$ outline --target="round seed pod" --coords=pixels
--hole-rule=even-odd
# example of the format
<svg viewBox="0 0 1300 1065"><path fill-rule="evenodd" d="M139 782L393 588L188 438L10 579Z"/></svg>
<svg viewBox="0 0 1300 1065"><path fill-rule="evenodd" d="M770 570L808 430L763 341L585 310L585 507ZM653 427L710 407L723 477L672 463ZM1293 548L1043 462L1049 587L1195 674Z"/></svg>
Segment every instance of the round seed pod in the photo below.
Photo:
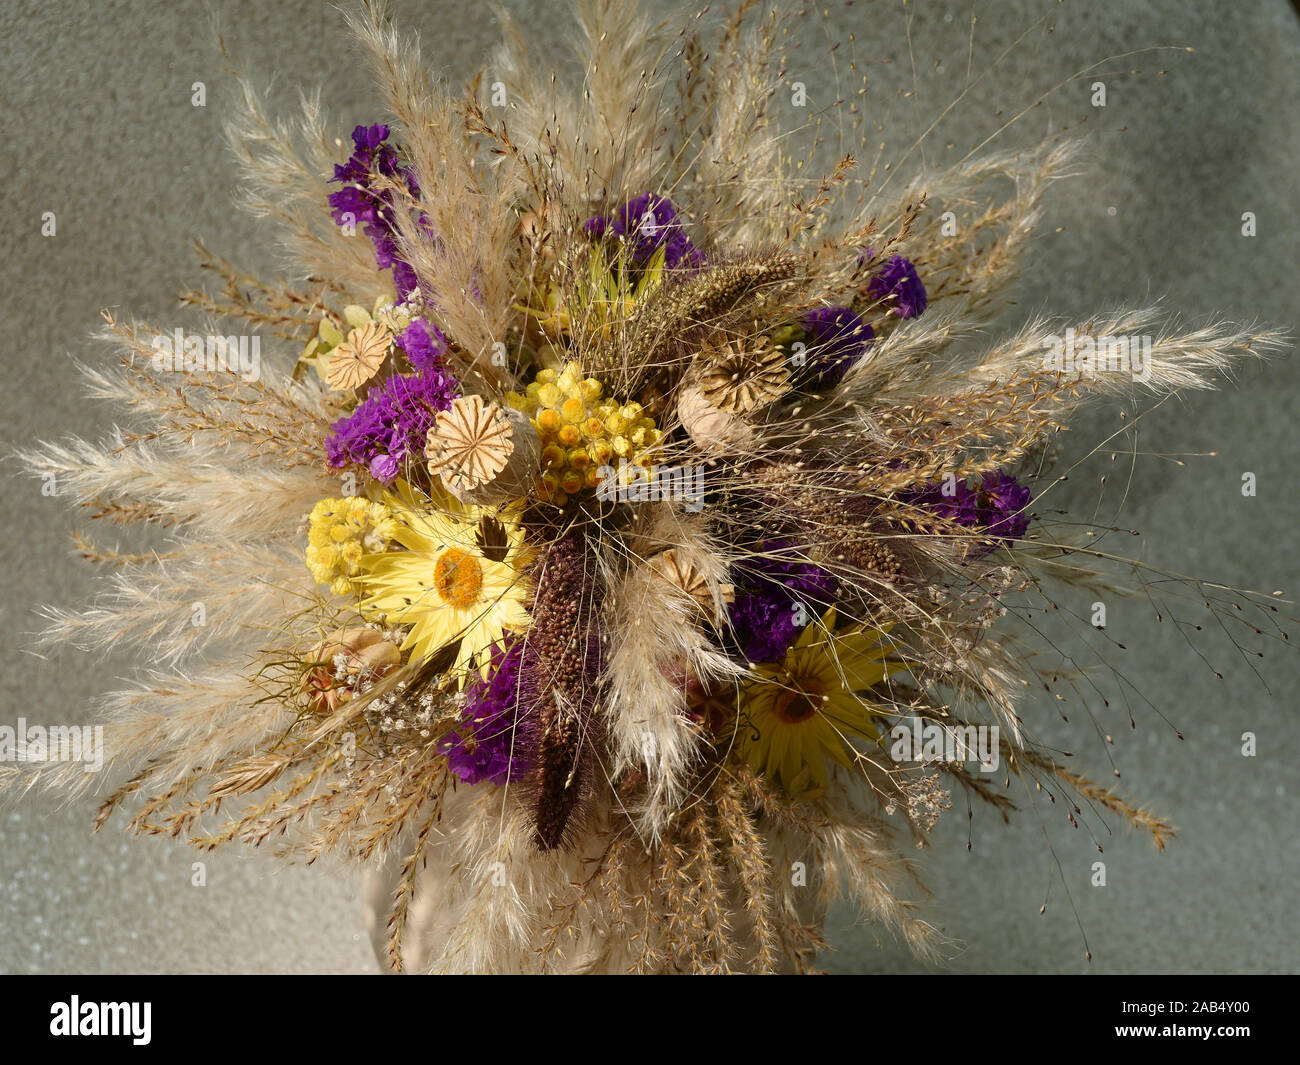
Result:
<svg viewBox="0 0 1300 1065"><path fill-rule="evenodd" d="M473 504L496 503L525 496L534 488L540 472L540 446L537 434L526 414L473 395L458 397L450 409L439 413L428 434L425 451L431 474L436 475L451 494L463 502Z"/></svg>

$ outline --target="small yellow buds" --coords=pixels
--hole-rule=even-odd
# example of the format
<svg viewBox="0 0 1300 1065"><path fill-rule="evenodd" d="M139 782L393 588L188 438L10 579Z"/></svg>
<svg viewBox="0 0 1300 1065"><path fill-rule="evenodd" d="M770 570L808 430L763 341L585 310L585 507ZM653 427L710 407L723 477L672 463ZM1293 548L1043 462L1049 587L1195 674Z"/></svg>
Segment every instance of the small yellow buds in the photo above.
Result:
<svg viewBox="0 0 1300 1065"><path fill-rule="evenodd" d="M542 477L541 497L546 501L562 506L569 497L599 484L598 467L609 464L616 455L643 466L652 462L653 450L663 436L638 402L620 403L604 397L603 384L594 378L583 378L579 364L571 361L558 370L549 367L538 372L536 381L527 386L522 396L513 395L510 401L529 414L542 442L541 465L548 474Z"/></svg>
<svg viewBox="0 0 1300 1065"><path fill-rule="evenodd" d="M396 523L386 505L360 497L321 499L313 509L309 518L308 544L305 554L306 564L318 584L328 585L335 594L343 596L352 594L357 590L353 582L359 571L359 562L363 554L382 551L395 535Z"/></svg>

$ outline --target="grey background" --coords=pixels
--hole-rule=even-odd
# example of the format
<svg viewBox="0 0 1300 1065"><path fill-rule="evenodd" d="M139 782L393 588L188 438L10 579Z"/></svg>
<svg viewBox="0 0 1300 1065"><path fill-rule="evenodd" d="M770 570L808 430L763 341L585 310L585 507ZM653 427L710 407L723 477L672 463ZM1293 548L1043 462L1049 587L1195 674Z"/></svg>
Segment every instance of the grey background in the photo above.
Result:
<svg viewBox="0 0 1300 1065"><path fill-rule="evenodd" d="M231 91L212 45L215 19L238 60L290 110L297 86L321 85L340 134L383 116L333 7L305 0L280 3L5 2L0 7L3 261L5 413L0 438L6 452L37 439L106 431L112 414L82 399L71 360L96 354L86 337L104 306L183 325L173 294L197 277L187 240L196 235L249 269L274 267L269 242L230 204L234 172L219 128ZM1086 136L1084 175L1057 188L1006 326L1042 309L1072 315L1153 298L1193 322L1215 312L1295 330L1299 242L1294 228L1300 165L1300 27L1284 0L1091 3L978 3L973 68L977 75L1022 38L926 142L928 162L962 154L1055 85L1066 82L992 143L1011 148L1066 129ZM1200 633L1198 647L1226 676L1220 682L1168 622L1158 626L1145 599L1110 603L1109 635L1128 648L1106 652L1187 737L1181 744L1150 708L1139 708L1134 731L1120 702L1094 709L1101 729L1112 734L1124 792L1175 818L1181 836L1164 856L1111 820L1086 819L1106 851L1108 886L1089 887L1093 845L1045 803L1005 826L984 810L969 825L960 796L920 862L938 897L929 916L964 948L945 967L962 972L1296 971L1297 927L1294 728L1296 658L1268 643L1260 682L1226 642ZM182 846L88 831L92 807L33 796L0 812L0 970L12 972L372 971L354 871L280 867L262 855L210 855L206 888L190 887L192 853ZM1184 460L1095 461L1073 474L1057 504L1106 519L1127 483L1121 548L1167 568L1267 591L1296 589L1296 363L1286 359L1244 369L1222 394L1169 403L1143 421L1138 450L1218 455ZM70 552L71 515L10 461L4 475L3 721L82 722L91 696L130 671L131 662L62 652L43 659L30 653L34 603L77 604L93 591L92 571ZM972 4L940 0L911 3L916 96L902 5L861 2L807 18L807 45L791 54L791 80L805 80L813 108L830 106L853 50L872 81L866 106L895 152L964 88ZM428 56L458 82L486 60L497 31L484 7L440 0L396 5L400 20L423 35ZM832 921L833 971L926 971L901 946L842 912ZM1072 763L1104 779L1111 770L1082 706L1072 705L1068 725L1040 698L1024 714L1044 740L1078 752ZM564 57L565 4L511 3L541 54ZM1062 463L1076 461L1118 425L1113 407L1086 417L1063 442ZM1158 45L1194 46L1102 62L1098 74L1065 81L1097 59ZM1107 82L1108 107L1089 106L1092 81ZM41 212L57 212L58 236L40 237ZM1258 474L1257 498L1239 494L1242 471ZM1241 757L1240 734L1257 733L1259 756ZM191 83L207 83L207 108L190 106ZM1258 236L1240 235L1242 211L1256 212ZM1063 602L1062 609L1086 615L1088 602ZM1084 962L1081 923L1095 958Z"/></svg>

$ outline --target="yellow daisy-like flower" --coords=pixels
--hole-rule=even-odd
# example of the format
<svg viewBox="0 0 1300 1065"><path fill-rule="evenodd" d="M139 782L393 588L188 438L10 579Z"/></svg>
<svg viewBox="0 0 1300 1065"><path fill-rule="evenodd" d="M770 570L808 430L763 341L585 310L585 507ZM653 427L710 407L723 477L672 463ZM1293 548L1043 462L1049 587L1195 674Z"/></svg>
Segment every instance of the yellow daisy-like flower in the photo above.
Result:
<svg viewBox="0 0 1300 1065"><path fill-rule="evenodd" d="M880 733L870 718L874 708L855 693L873 686L907 667L892 656L899 646L887 637L888 630L859 626L835 634L833 608L821 621L807 626L781 663L756 666L759 679L742 692L742 706L752 727L741 741L741 755L755 769L796 797L826 788L826 758L848 767L851 737L879 741Z"/></svg>
<svg viewBox="0 0 1300 1065"><path fill-rule="evenodd" d="M520 521L522 502L496 506L465 505L440 490L431 499L417 498L408 486L398 481L397 493L384 496L394 520L393 540L404 548L361 557L359 581L366 595L361 604L362 613L383 614L387 624L411 627L401 649L410 652L412 661L425 659L448 645L459 644L453 668L462 686L472 668L487 676L491 646L502 641L507 631L523 631L530 621L525 605L529 589L521 573L530 556Z"/></svg>

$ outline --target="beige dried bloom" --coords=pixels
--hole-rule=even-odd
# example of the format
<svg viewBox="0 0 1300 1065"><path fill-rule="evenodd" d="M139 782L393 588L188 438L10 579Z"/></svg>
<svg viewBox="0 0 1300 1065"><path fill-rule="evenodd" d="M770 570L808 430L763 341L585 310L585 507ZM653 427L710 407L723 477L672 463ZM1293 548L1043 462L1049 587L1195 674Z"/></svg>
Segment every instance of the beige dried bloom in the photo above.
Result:
<svg viewBox="0 0 1300 1065"><path fill-rule="evenodd" d="M714 407L732 414L741 414L768 405L790 390L790 376L782 354L766 337L742 339L705 340L697 357L699 368L698 380L703 397Z"/></svg>
<svg viewBox="0 0 1300 1065"><path fill-rule="evenodd" d="M360 679L378 679L399 666L401 662L400 649L377 630L361 626L333 630L311 648L306 661L321 664L313 666L304 676L303 683L312 709L317 712L331 712L353 696L355 683Z"/></svg>
<svg viewBox="0 0 1300 1065"><path fill-rule="evenodd" d="M719 455L741 451L755 439L754 429L739 417L718 408L708 401L699 385L685 385L679 393L677 411L681 424L694 443L707 454Z"/></svg>
<svg viewBox="0 0 1300 1065"><path fill-rule="evenodd" d="M425 452L431 472L440 477L446 488L463 501L486 502L520 495L539 468L536 432L521 413L492 402L485 402L479 395L466 395L454 400L450 409L439 413L428 433Z"/></svg>
<svg viewBox="0 0 1300 1065"><path fill-rule="evenodd" d="M360 387L375 376L392 349L393 339L390 330L379 321L373 320L351 330L343 342L333 352L329 364L327 382L332 390L344 391Z"/></svg>
<svg viewBox="0 0 1300 1065"><path fill-rule="evenodd" d="M708 618L715 618L717 613L715 605L714 588L696 565L675 548L671 548L653 557L649 563L661 578L679 589L696 602ZM723 604L734 601L734 586L728 583L716 585Z"/></svg>

